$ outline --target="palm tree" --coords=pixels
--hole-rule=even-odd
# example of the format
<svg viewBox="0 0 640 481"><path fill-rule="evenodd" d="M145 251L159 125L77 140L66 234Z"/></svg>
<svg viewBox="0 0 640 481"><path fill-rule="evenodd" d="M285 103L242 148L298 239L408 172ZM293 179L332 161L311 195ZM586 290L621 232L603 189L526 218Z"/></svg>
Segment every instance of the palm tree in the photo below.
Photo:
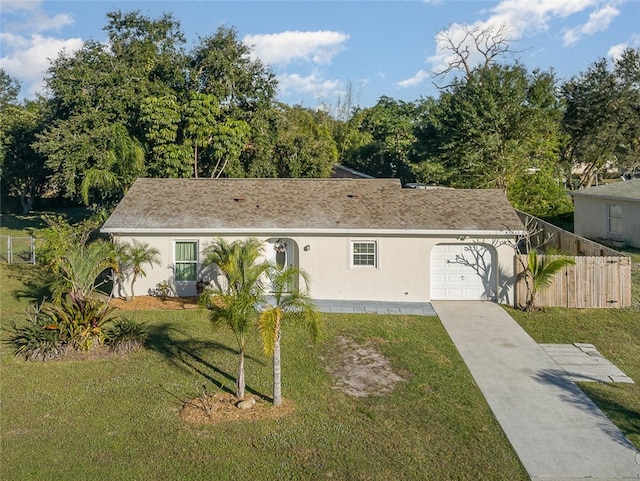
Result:
<svg viewBox="0 0 640 481"><path fill-rule="evenodd" d="M536 250L532 248L528 255L528 263L526 271L528 294L525 310L529 311L533 310L538 293L543 289L550 286L556 274L568 265L575 265L575 261L569 257L545 256L539 256Z"/></svg>
<svg viewBox="0 0 640 481"><path fill-rule="evenodd" d="M245 389L244 356L248 340L248 334L251 327L255 325L258 315L258 307L264 295L262 279L269 264L257 262L262 253L262 245L257 239L251 238L245 241L235 241L230 244L223 239L219 239L205 250L204 268L214 264L218 271L224 278L223 282L215 284L213 290L204 291L202 301L211 310L210 320L214 326L226 325L233 333L237 342L239 354L238 371L236 381L236 394L239 399L244 399Z"/></svg>
<svg viewBox="0 0 640 481"><path fill-rule="evenodd" d="M134 239L132 244L126 244L123 249L121 254L125 265L132 273L131 286L131 294L128 300L133 300L135 296L134 291L134 284L138 276L145 277L146 273L142 266L147 263L153 268L153 264L159 264L159 250L147 244Z"/></svg>
<svg viewBox="0 0 640 481"><path fill-rule="evenodd" d="M89 205L90 199L90 194L92 190L100 192L103 197L114 196L119 199L133 182L144 170L144 149L138 140L131 136L126 128L121 124L115 123L112 130L111 147L105 154L100 165L91 167L86 170L80 186L80 194L85 205Z"/></svg>
<svg viewBox="0 0 640 481"><path fill-rule="evenodd" d="M112 250L111 245L103 241L97 241L90 244L77 244L70 246L67 251L60 260L60 267L63 279L59 286L62 290L69 292L78 293L84 298L89 297L96 287L98 287L95 283L97 278L103 271L111 266L110 259Z"/></svg>
<svg viewBox="0 0 640 481"><path fill-rule="evenodd" d="M307 326L313 341L317 340L319 329L319 320L316 307L308 295L309 278L307 274L296 266L282 268L271 264L268 273L271 288L272 302L266 302L260 315L258 327L263 341L264 353L273 355L273 405L278 406L282 404L281 383L281 334L283 322L303 324ZM300 277L304 280L305 290L301 291L292 288Z"/></svg>

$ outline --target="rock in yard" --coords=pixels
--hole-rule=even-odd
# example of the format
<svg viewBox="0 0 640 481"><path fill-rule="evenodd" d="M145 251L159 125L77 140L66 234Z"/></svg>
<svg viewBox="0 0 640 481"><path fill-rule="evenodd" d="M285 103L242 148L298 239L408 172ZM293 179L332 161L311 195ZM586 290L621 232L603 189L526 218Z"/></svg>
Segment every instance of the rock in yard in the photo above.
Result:
<svg viewBox="0 0 640 481"><path fill-rule="evenodd" d="M257 401L253 398L245 400L242 400L237 403L236 402L236 407L242 410L247 410L251 409L255 406L256 402Z"/></svg>

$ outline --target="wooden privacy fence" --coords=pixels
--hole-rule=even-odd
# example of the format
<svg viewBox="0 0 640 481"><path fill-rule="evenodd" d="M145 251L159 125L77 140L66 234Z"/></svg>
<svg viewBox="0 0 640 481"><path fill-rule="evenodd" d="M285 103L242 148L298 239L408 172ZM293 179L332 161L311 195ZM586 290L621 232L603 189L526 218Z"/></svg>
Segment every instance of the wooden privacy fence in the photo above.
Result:
<svg viewBox="0 0 640 481"><path fill-rule="evenodd" d="M609 256L618 257L623 255L611 248L572 233L524 212L520 211L516 211L521 219L525 226L534 226L536 231L531 237L531 244L535 249L543 244L545 249L554 249L575 256Z"/></svg>
<svg viewBox="0 0 640 481"><path fill-rule="evenodd" d="M528 230L533 231L530 241L531 247L544 250L555 249L565 253L575 261L575 265L568 265L556 275L551 285L538 292L535 306L542 307L595 308L615 308L631 306L631 273L632 267L631 258L622 254L615 250L569 232L523 212L517 211ZM521 307L526 304L528 292L525 275L528 258L527 254L518 254L516 258L516 304ZM539 255L540 260L544 260L545 255Z"/></svg>
<svg viewBox="0 0 640 481"><path fill-rule="evenodd" d="M542 289L537 295L536 306L580 308L612 308L627 307L631 305L631 261L629 257L617 256L584 256L572 258L577 264L567 266L556 275L550 287ZM525 306L527 299L527 289L525 277L525 268L528 258L527 254L519 254L516 263L517 282L516 289L516 301L519 306ZM546 256L540 255L541 260Z"/></svg>

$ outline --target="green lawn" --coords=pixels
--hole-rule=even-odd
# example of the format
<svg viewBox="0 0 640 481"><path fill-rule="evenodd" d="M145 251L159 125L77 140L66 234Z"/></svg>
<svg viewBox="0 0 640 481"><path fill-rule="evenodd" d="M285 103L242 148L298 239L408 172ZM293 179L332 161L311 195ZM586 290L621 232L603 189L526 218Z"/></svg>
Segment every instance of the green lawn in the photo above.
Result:
<svg viewBox="0 0 640 481"><path fill-rule="evenodd" d="M527 313L512 309L507 310L538 343L591 343L608 359L634 380L636 384L618 384L580 383L578 384L640 450L640 311L632 309L583 309L549 308L541 312Z"/></svg>
<svg viewBox="0 0 640 481"><path fill-rule="evenodd" d="M325 315L324 337L317 347L311 347L302 332L285 330L283 344L283 395L296 404L293 416L277 420L239 421L207 426L188 425L176 416L182 401L197 396L205 384L209 390L233 388L237 357L233 338L225 331L212 331L203 310L145 311L131 316L149 322L152 334L147 349L121 358L84 361L26 362L14 357L6 344L0 349L2 397L0 409L2 480L83 479L189 480L232 479L299 479L378 480L401 479L527 479L527 475L439 321L434 317L362 315ZM407 381L389 395L359 399L339 392L324 367L333 360L336 336L348 336L361 341L373 339ZM247 387L250 393L268 397L271 393L271 363L261 352L257 340L250 345L247 363ZM28 297L15 298L23 288L14 269L0 268L3 327L19 319Z"/></svg>
<svg viewBox="0 0 640 481"><path fill-rule="evenodd" d="M283 394L296 405L293 416L277 420L239 421L207 426L189 425L176 415L183 401L196 397L203 388L233 390L237 356L233 337L225 331L212 331L203 310L137 312L130 316L149 323L152 335L145 350L123 357L85 361L25 362L13 356L8 345L0 344L0 477L4 480L203 479L327 479L348 480L427 479L529 479L437 317L358 315L326 315L324 335L317 347L311 347L302 332L285 331L283 345ZM603 310L550 309L530 314L509 309L509 313L539 342L558 343L589 342L635 380L640 382L640 309ZM407 380L390 395L356 399L340 392L324 367L333 360L337 336L348 336L360 341L373 340ZM583 383L582 387L639 448L640 445L640 385L603 385ZM5 340L10 322L22 320L24 307L32 300L34 292L23 284L33 267L0 265L0 326ZM272 393L270 360L261 353L257 339L250 346L247 362L247 392L267 397ZM20 218L9 227L2 216L4 231L14 234L25 227ZM634 299L639 300L640 272L636 265L634 272ZM637 252L631 252L636 263L640 260ZM38 226L36 217L25 220Z"/></svg>

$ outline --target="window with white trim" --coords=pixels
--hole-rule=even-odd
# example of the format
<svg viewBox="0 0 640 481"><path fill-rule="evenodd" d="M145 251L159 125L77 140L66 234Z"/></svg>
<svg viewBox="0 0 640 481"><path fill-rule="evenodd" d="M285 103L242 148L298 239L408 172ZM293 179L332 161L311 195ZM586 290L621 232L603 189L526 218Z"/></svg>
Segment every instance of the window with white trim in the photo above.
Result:
<svg viewBox="0 0 640 481"><path fill-rule="evenodd" d="M374 241L354 241L351 243L352 249L352 266L370 266L377 267L377 243Z"/></svg>
<svg viewBox="0 0 640 481"><path fill-rule="evenodd" d="M198 263L198 241L176 241L174 245L174 277L176 282L187 281L197 281Z"/></svg>
<svg viewBox="0 0 640 481"><path fill-rule="evenodd" d="M619 205L607 204L608 216L608 234L622 234L622 207Z"/></svg>

